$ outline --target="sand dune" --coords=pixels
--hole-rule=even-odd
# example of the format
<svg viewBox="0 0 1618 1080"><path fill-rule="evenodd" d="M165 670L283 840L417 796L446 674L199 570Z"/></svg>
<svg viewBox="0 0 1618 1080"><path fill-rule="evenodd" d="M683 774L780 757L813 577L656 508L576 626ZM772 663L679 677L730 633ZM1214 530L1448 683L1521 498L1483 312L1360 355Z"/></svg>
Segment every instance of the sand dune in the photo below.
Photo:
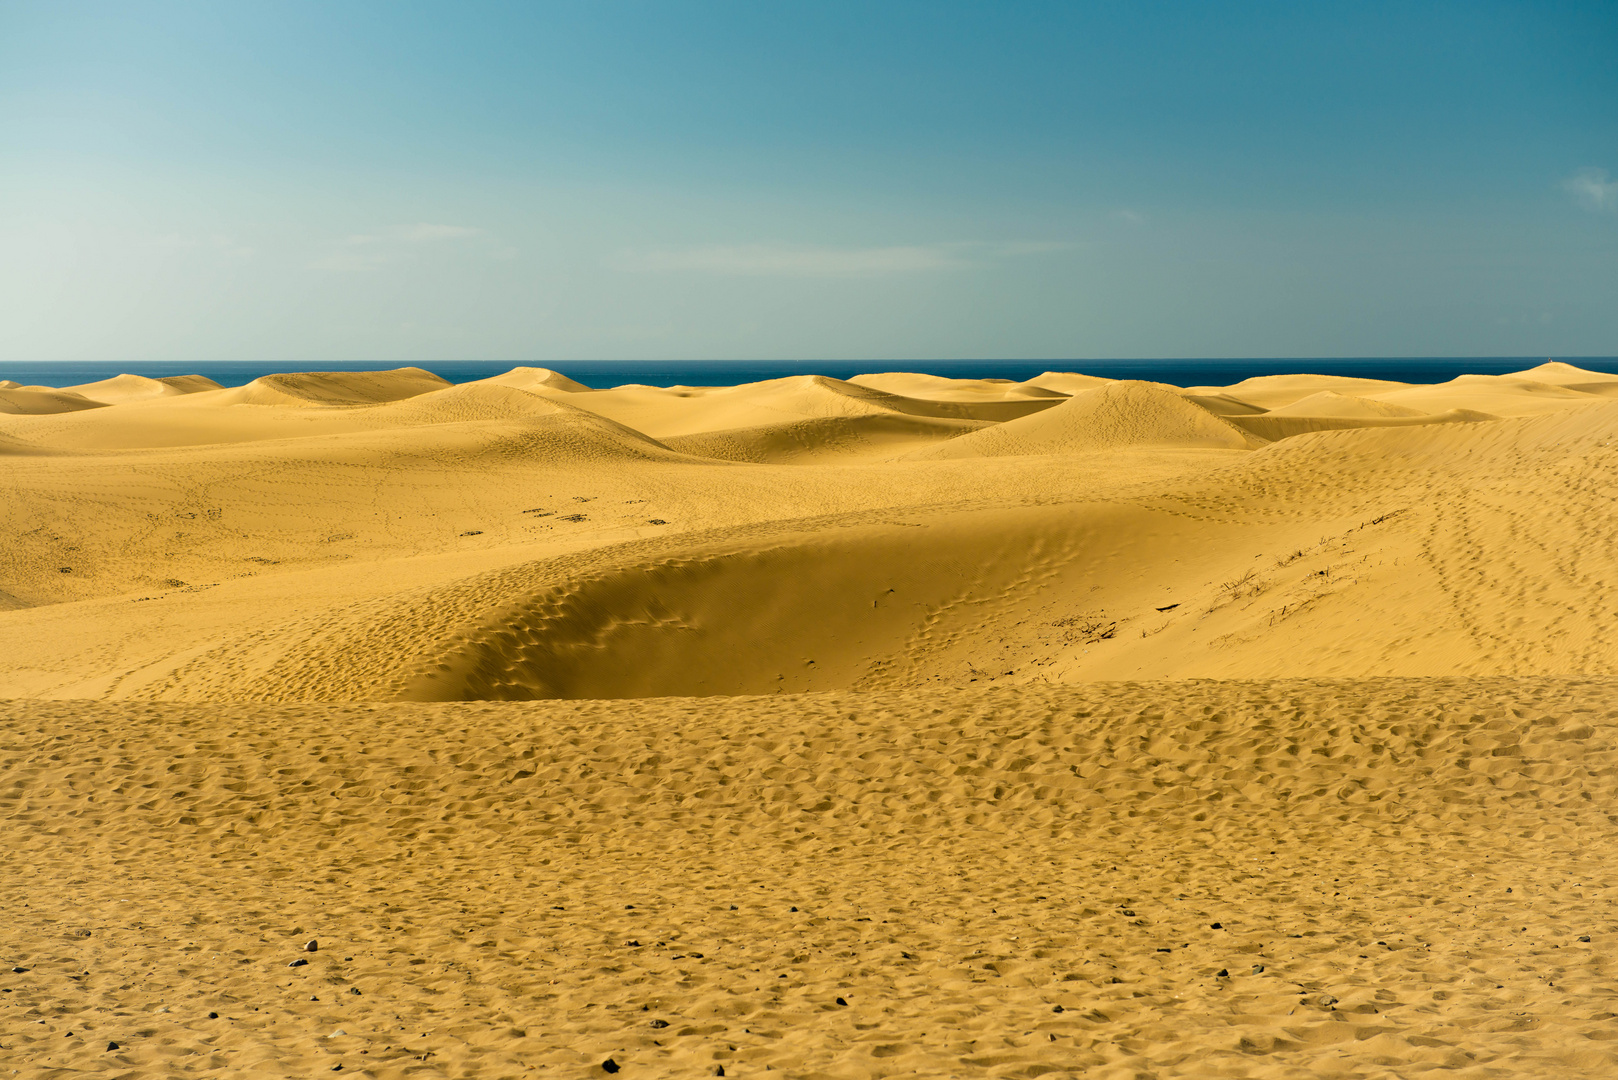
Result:
<svg viewBox="0 0 1618 1080"><path fill-rule="evenodd" d="M550 369L529 367L519 367L500 375L482 381L489 384L510 386L533 392L550 391L564 393L588 392L591 388Z"/></svg>
<svg viewBox="0 0 1618 1080"><path fill-rule="evenodd" d="M129 374L123 374L106 380L65 388L88 399L106 404L118 404L158 397L174 396L223 389L220 384L206 377L195 375L153 378Z"/></svg>
<svg viewBox="0 0 1618 1080"><path fill-rule="evenodd" d="M1062 399L1045 397L1005 400L944 400L908 397L865 386L820 376L795 376L734 387L711 388L626 386L576 395L568 401L659 439L724 431L743 431L773 425L818 419L904 416L987 422L1005 420L1046 409Z"/></svg>
<svg viewBox="0 0 1618 1080"><path fill-rule="evenodd" d="M1284 406L1319 393L1330 391L1353 396L1366 396L1405 388L1405 384L1381 380L1311 374L1255 376L1227 387L1188 387L1191 394L1223 394L1268 410Z"/></svg>
<svg viewBox="0 0 1618 1080"><path fill-rule="evenodd" d="M454 387L423 371L273 375L236 389L126 377L72 389L0 386L0 863L10 891L0 968L0 1059L29 1077L75 1073L414 1076L625 1075L940 1076L1595 1076L1615 1067L1608 840L1618 688L1618 550L1608 540L1618 481L1618 378L1553 364L1426 387L1302 374L1191 388L1054 373L1021 384L888 373L844 381L807 376L732 387L588 387L540 367Z"/></svg>
<svg viewBox="0 0 1618 1080"><path fill-rule="evenodd" d="M1569 364L1554 361L1515 373L1507 377L1556 386L1606 397L1618 396L1618 375L1585 370Z"/></svg>
<svg viewBox="0 0 1618 1080"><path fill-rule="evenodd" d="M1417 409L1331 390L1324 390L1268 410L1269 416L1329 417L1351 419L1407 418L1427 415Z"/></svg>
<svg viewBox="0 0 1618 1080"><path fill-rule="evenodd" d="M1081 392L1111 383L1116 380L1074 373L1046 372L1034 378L1026 381L1023 385L1030 388L1044 389L1071 396Z"/></svg>
<svg viewBox="0 0 1618 1080"><path fill-rule="evenodd" d="M1078 453L1138 447L1243 450L1259 445L1260 441L1194 402L1166 388L1147 383L1125 381L1083 392L1041 413L967 435L935 448L920 451L914 456L935 458Z"/></svg>
<svg viewBox="0 0 1618 1080"><path fill-rule="evenodd" d="M877 414L866 416L821 418L669 437L662 441L672 449L710 459L766 464L802 463L815 460L887 457L902 451L914 450L919 443L938 442L989 426L987 421Z"/></svg>
<svg viewBox="0 0 1618 1080"><path fill-rule="evenodd" d="M931 400L970 401L1060 398L1070 394L1027 383L1021 383L1000 379L960 379L913 373L883 373L855 376L849 382L902 396Z"/></svg>
<svg viewBox="0 0 1618 1080"><path fill-rule="evenodd" d="M11 684L35 694L101 686L123 695L280 700L420 696L438 664L464 673L458 696L724 694L1110 678L1311 674L1604 672L1599 557L1586 552L1578 572L1547 563L1522 514L1560 514L1568 536L1600 534L1616 406L1598 396L1538 417L1493 420L1457 409L1408 416L1414 408L1319 388L1269 412L1218 417L1175 388L1112 382L1001 424L899 411L920 400L834 380L795 379L721 390L560 391L542 374L533 393L495 380L364 404L244 405L218 391L140 401L68 415L10 417L0 429L9 466L0 527L16 538L4 588L19 606ZM282 380L344 402L426 384L426 378ZM341 600L322 601L335 580L293 584L289 573L347 574L370 564L398 567ZM146 639L131 600L163 604L165 634ZM1546 645L1512 645L1495 621L1537 629ZM1269 380L1267 392L1298 395L1313 379ZM53 661L50 642L66 634L76 645ZM603 413L651 415L638 429ZM96 660L80 648L105 635ZM1477 383L1446 384L1465 397Z"/></svg>
<svg viewBox="0 0 1618 1080"><path fill-rule="evenodd" d="M1502 416L1526 416L1587 405L1597 400L1597 396L1553 384L1508 376L1477 376L1467 375L1438 386L1414 386L1367 396L1388 403L1410 407L1427 412L1435 412L1445 408L1461 408Z"/></svg>
<svg viewBox="0 0 1618 1080"><path fill-rule="evenodd" d="M399 400L449 386L447 380L419 368L401 368L393 371L284 374L260 377L242 387L225 391L209 403L293 406L342 406L367 405Z"/></svg>
<svg viewBox="0 0 1618 1080"><path fill-rule="evenodd" d="M23 415L45 415L97 408L103 403L91 400L76 393L40 387L27 387L12 389L0 389L0 414Z"/></svg>
<svg viewBox="0 0 1618 1080"><path fill-rule="evenodd" d="M1276 410L1260 414L1231 417L1234 424L1260 438L1275 441L1313 432L1375 427L1395 427L1457 423L1474 423L1501 419L1496 416L1467 409L1451 409L1441 413L1375 417L1296 415Z"/></svg>

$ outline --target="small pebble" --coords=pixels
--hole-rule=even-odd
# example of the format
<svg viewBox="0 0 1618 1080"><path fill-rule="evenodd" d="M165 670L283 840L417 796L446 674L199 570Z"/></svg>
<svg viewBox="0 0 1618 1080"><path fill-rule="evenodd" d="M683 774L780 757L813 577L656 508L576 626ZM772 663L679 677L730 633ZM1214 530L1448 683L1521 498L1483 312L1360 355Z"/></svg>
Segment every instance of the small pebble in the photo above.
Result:
<svg viewBox="0 0 1618 1080"><path fill-rule="evenodd" d="M288 964L289 967L294 967L307 966L308 962L306 959L300 958Z"/></svg>
<svg viewBox="0 0 1618 1080"><path fill-rule="evenodd" d="M1225 978L1229 977L1229 972L1227 968L1222 968L1216 973L1216 977Z"/></svg>
<svg viewBox="0 0 1618 1080"><path fill-rule="evenodd" d="M715 1075L722 1077L726 1075L723 1065L717 1065Z"/></svg>
<svg viewBox="0 0 1618 1080"><path fill-rule="evenodd" d="M349 993L352 995L358 996L361 995L361 991L357 988L350 988Z"/></svg>
<svg viewBox="0 0 1618 1080"><path fill-rule="evenodd" d="M220 1015L216 1012L211 1011L208 1015L208 1019L217 1019Z"/></svg>
<svg viewBox="0 0 1618 1080"><path fill-rule="evenodd" d="M120 1049L118 1042L112 1041L107 1044L107 1051L112 1051Z"/></svg>
<svg viewBox="0 0 1618 1080"><path fill-rule="evenodd" d="M610 1074L616 1073L620 1070L620 1066L610 1057L601 1064L601 1068L606 1072Z"/></svg>
<svg viewBox="0 0 1618 1080"><path fill-rule="evenodd" d="M1055 1013L1062 1013L1065 1011L1064 1007L1059 1004L1054 1006L1052 1011Z"/></svg>
<svg viewBox="0 0 1618 1080"><path fill-rule="evenodd" d="M838 997L835 999L835 1003L840 1006L847 1006L848 1002L842 997Z"/></svg>
<svg viewBox="0 0 1618 1080"><path fill-rule="evenodd" d="M1265 972L1265 965L1259 964L1253 965L1252 973L1255 975Z"/></svg>
<svg viewBox="0 0 1618 1080"><path fill-rule="evenodd" d="M304 951L312 953L318 951L318 940L312 939L304 945Z"/></svg>
<svg viewBox="0 0 1618 1080"><path fill-rule="evenodd" d="M1215 930L1222 929L1222 923L1218 922L1210 923L1210 928Z"/></svg>
<svg viewBox="0 0 1618 1080"><path fill-rule="evenodd" d="M670 1026L666 1020L658 1019L654 1019L650 1021L649 1026L655 1029L663 1029Z"/></svg>
<svg viewBox="0 0 1618 1080"><path fill-rule="evenodd" d="M24 967L16 966L12 968L12 973L25 973L32 969Z"/></svg>
<svg viewBox="0 0 1618 1080"><path fill-rule="evenodd" d="M1591 937L1588 935L1580 935L1577 939L1579 942L1588 943L1591 941Z"/></svg>

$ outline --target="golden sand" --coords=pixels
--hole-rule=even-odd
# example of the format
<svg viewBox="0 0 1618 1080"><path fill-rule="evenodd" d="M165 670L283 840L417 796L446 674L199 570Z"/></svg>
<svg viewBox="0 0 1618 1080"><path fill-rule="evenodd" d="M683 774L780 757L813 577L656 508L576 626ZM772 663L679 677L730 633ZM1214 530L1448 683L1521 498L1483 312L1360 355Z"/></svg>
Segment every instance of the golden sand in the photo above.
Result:
<svg viewBox="0 0 1618 1080"><path fill-rule="evenodd" d="M587 388L540 368L455 387L426 372L274 376L240 388L129 376L71 388L0 387L0 1076L179 1075L572 1076L742 1076L1593 1076L1618 1071L1612 875L1618 769L1618 553L1610 539L1618 482L1618 378L1554 365L1426 387L1302 375L1191 389L1053 374L1021 384L888 373L847 382L809 377L727 388Z"/></svg>

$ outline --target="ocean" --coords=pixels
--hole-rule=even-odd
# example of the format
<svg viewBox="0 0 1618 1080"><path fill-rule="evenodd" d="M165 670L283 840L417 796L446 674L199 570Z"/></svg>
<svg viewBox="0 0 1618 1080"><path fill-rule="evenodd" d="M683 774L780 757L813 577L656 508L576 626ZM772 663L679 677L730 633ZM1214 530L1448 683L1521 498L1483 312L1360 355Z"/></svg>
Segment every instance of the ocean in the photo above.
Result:
<svg viewBox="0 0 1618 1080"><path fill-rule="evenodd" d="M610 361L536 362L595 388L629 384L706 386L729 385L804 374L816 374L844 379L863 373L906 371L958 378L1028 379L1046 371L1080 372L1103 377L1151 380L1182 386L1226 385L1254 376L1305 372L1416 383L1441 383L1463 374L1503 374L1542 364L1547 357L1412 357L1343 358L979 360L675 361ZM0 377L25 385L72 386L128 373L155 377L199 373L227 386L241 385L265 374L305 371L369 371L407 365L403 362L99 362L0 363ZM513 362L446 361L415 363L454 383L475 381L511 370ZM1618 357L1557 357L1590 370L1618 373Z"/></svg>

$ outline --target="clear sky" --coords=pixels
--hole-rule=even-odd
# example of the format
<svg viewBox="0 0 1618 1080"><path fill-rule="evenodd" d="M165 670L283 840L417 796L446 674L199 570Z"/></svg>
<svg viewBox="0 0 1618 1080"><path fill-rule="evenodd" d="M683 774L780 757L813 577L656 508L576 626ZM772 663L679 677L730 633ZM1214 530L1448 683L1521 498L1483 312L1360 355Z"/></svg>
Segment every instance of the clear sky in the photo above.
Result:
<svg viewBox="0 0 1618 1080"><path fill-rule="evenodd" d="M692 2L79 2L0 0L0 360L553 361L624 358L1014 358L1447 355L1610 355L1618 353L1618 3L1384 3Z"/></svg>

